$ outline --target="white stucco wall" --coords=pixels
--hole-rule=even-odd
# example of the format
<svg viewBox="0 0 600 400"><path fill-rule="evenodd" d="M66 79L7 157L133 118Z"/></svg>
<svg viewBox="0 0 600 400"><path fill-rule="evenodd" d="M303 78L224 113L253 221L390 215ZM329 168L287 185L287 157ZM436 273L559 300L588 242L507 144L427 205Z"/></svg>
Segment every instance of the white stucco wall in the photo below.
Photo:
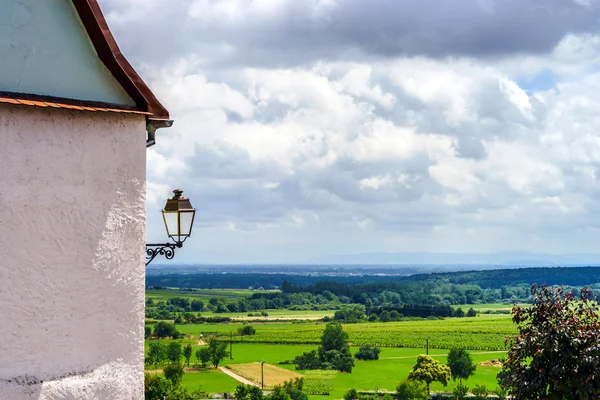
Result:
<svg viewBox="0 0 600 400"><path fill-rule="evenodd" d="M136 105L98 57L96 52L74 7L71 0L0 0L0 69L0 91L5 91L55 96L73 99L99 101L129 105Z"/></svg>
<svg viewBox="0 0 600 400"><path fill-rule="evenodd" d="M143 117L123 114L81 112L0 104L0 399L143 399L144 242L145 238L145 123Z"/></svg>

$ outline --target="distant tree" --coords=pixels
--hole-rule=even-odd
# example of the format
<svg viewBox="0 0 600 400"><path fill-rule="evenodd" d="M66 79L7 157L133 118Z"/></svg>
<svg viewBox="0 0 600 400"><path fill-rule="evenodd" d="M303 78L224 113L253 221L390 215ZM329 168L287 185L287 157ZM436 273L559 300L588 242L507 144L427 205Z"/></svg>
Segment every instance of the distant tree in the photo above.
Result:
<svg viewBox="0 0 600 400"><path fill-rule="evenodd" d="M188 366L190 365L190 359L192 355L192 347L189 343L187 346L185 346L183 354L185 359Z"/></svg>
<svg viewBox="0 0 600 400"><path fill-rule="evenodd" d="M392 310L390 313L390 317L391 321L398 321L402 318L402 314L401 314L396 310Z"/></svg>
<svg viewBox="0 0 600 400"><path fill-rule="evenodd" d="M354 365L354 361L350 352L349 346L347 342L348 336L343 330L341 325L336 323L327 324L321 338L321 345L318 349L319 358L323 364L329 364L333 370L335 369L341 372L351 372Z"/></svg>
<svg viewBox="0 0 600 400"><path fill-rule="evenodd" d="M316 350L311 350L313 351L306 352L299 356L298 356L293 360L297 370L311 370L320 369L322 365Z"/></svg>
<svg viewBox="0 0 600 400"><path fill-rule="evenodd" d="M174 320L174 324L182 324L184 323L184 319L182 315L180 314L179 316L178 314Z"/></svg>
<svg viewBox="0 0 600 400"><path fill-rule="evenodd" d="M197 350L195 354L197 359L201 362L202 367L205 368L210 360L211 358L211 353L210 349L206 346L203 346Z"/></svg>
<svg viewBox="0 0 600 400"><path fill-rule="evenodd" d="M222 359L226 357L227 353L226 349L227 345L225 342L222 342L214 338L210 338L208 346L210 353L210 360L214 367L217 368Z"/></svg>
<svg viewBox="0 0 600 400"><path fill-rule="evenodd" d="M262 312L261 310L261 316L265 317L265 318L269 316L268 312L267 312L263 310Z"/></svg>
<svg viewBox="0 0 600 400"><path fill-rule="evenodd" d="M155 374L145 374L144 385L145 396L145 400L162 400L171 392L173 385L171 381L167 379L163 376Z"/></svg>
<svg viewBox="0 0 600 400"><path fill-rule="evenodd" d="M171 381L174 387L178 387L184 374L184 369L181 363L171 363L164 368L163 371L165 378Z"/></svg>
<svg viewBox="0 0 600 400"><path fill-rule="evenodd" d="M370 321L368 322L376 322L378 321L378 317L377 314L374 313L370 315L368 320Z"/></svg>
<svg viewBox="0 0 600 400"><path fill-rule="evenodd" d="M389 311L385 310L380 313L379 318L380 322L390 322L391 320L391 316Z"/></svg>
<svg viewBox="0 0 600 400"><path fill-rule="evenodd" d="M175 339L180 335L174 325L164 321L160 321L155 324L153 334L158 338L164 338L171 337Z"/></svg>
<svg viewBox="0 0 600 400"><path fill-rule="evenodd" d="M373 303L371 299L369 298L367 298L365 302L365 312L367 316L370 316L372 313L373 307Z"/></svg>
<svg viewBox="0 0 600 400"><path fill-rule="evenodd" d="M167 351L167 356L170 362L174 363L178 363L180 360L182 353L182 347L180 343L176 342L171 342L168 344Z"/></svg>
<svg viewBox="0 0 600 400"><path fill-rule="evenodd" d="M443 386L446 386L451 377L450 368L427 355L419 355L416 362L408 376L408 380L416 380L425 382L427 387L427 393L430 394L430 384L436 381L442 383Z"/></svg>
<svg viewBox="0 0 600 400"><path fill-rule="evenodd" d="M397 392L397 400L429 400L430 398L427 391L426 385L422 382L416 381L405 380L399 384L396 390Z"/></svg>
<svg viewBox="0 0 600 400"><path fill-rule="evenodd" d="M145 339L147 339L151 337L152 333L152 328L149 326L145 326L144 330L145 334Z"/></svg>
<svg viewBox="0 0 600 400"><path fill-rule="evenodd" d="M473 308L469 308L469 309L466 314L466 317L474 317L478 314L476 312Z"/></svg>
<svg viewBox="0 0 600 400"><path fill-rule="evenodd" d="M149 343L148 356L148 360L150 364L156 365L161 364L167 360L167 346L163 343L157 341L153 341Z"/></svg>
<svg viewBox="0 0 600 400"><path fill-rule="evenodd" d="M600 375L597 370L600 363L600 327L597 303L587 289L582 289L578 296L565 292L560 288L542 287L532 286L533 304L524 308L515 305L512 311L514 323L518 325L518 336L509 340L509 350L498 377L500 385L508 389L515 400L544 398L553 399L597 399L600 395Z"/></svg>
<svg viewBox="0 0 600 400"><path fill-rule="evenodd" d="M355 358L359 360L378 360L379 358L380 349L378 347L368 344L360 347L357 353L355 353Z"/></svg>
<svg viewBox="0 0 600 400"><path fill-rule="evenodd" d="M200 300L192 300L191 305L190 303L191 311L198 312L203 311L204 305L204 303Z"/></svg>
<svg viewBox="0 0 600 400"><path fill-rule="evenodd" d="M462 308L460 308L460 307L456 309L453 314L454 314L454 317L456 317L460 318L465 317L465 313Z"/></svg>
<svg viewBox="0 0 600 400"><path fill-rule="evenodd" d="M255 335L256 331L251 325L244 325L244 326L238 329L238 334L242 336L246 336Z"/></svg>
<svg viewBox="0 0 600 400"><path fill-rule="evenodd" d="M475 373L476 367L472 360L470 353L463 349L451 349L448 354L447 359L447 364L450 368L453 380L458 379L461 384L463 379L467 380L471 376Z"/></svg>

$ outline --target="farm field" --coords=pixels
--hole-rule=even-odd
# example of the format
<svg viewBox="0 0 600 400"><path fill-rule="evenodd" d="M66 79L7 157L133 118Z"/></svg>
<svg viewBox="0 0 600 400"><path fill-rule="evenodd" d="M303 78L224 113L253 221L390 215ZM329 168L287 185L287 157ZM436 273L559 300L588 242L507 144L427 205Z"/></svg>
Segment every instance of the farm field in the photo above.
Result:
<svg viewBox="0 0 600 400"><path fill-rule="evenodd" d="M260 362L251 362L253 363L241 364L231 364L227 366L228 369L241 376L261 386L262 373L264 372L264 382L265 388L273 388L273 387L284 383L290 380L302 377L302 375L294 371L278 367L274 365L266 363L261 366ZM260 370L264 367L264 371Z"/></svg>
<svg viewBox="0 0 600 400"><path fill-rule="evenodd" d="M371 344L383 347L410 347L423 348L428 338L431 348L464 348L472 350L503 350L505 338L516 333L516 329L509 315L499 315L491 314L468 318L449 318L442 320L410 320L397 322L344 324L344 330L349 334L349 343L353 345ZM183 333L197 336L201 334L205 336L215 334L228 336L232 331L234 342L274 344L318 344L325 324L321 322L305 323L272 323L251 323L256 330L256 334L251 336L236 336L236 330L243 325L239 323L219 324L189 324L177 325L177 329Z"/></svg>
<svg viewBox="0 0 600 400"><path fill-rule="evenodd" d="M424 353L424 349L404 348L382 348L379 361L356 361L355 368L351 374L339 373L331 373L331 382L332 390L329 396L317 396L324 399L340 399L348 389L353 388L361 390L374 390L376 385L380 390L393 390L401 380L405 379L416 360L417 355ZM244 344L233 344L234 360L227 358L221 364L230 367L234 371L254 362L260 369L259 359L264 358L268 364L275 365L279 362L290 359L302 353L316 348L316 346ZM237 382L225 374L212 370L207 372L193 373L185 373L182 384L191 389L200 389L210 393L217 392L234 391ZM483 384L492 389L496 387L495 376L500 368L494 367L483 367L478 365L475 375L465 382L471 387L477 384ZM475 352L471 353L475 363L501 358L506 353L500 352ZM447 349L430 349L430 355L441 362L446 363ZM450 391L455 386L456 382L451 382L446 388L437 383L431 385L433 391ZM278 365L279 369L284 369L302 374L306 371L295 371L294 365ZM351 350L354 354L358 349L352 346ZM272 367L265 365L265 371Z"/></svg>

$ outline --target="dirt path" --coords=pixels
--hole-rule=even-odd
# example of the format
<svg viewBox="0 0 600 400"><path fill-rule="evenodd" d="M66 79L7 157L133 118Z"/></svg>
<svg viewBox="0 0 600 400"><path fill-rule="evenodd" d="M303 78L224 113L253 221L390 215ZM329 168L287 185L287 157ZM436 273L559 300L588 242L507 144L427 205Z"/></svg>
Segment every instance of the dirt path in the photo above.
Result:
<svg viewBox="0 0 600 400"><path fill-rule="evenodd" d="M236 374L230 370L224 367L219 367L218 369L224 373L230 376L235 379L241 383L258 387L259 385L256 384L247 379L242 377L242 376Z"/></svg>

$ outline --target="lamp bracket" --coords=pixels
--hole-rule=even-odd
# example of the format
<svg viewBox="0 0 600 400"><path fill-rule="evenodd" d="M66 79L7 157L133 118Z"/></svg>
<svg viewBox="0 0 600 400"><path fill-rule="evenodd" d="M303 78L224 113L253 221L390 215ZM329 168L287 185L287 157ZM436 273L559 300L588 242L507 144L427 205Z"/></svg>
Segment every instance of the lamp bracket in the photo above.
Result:
<svg viewBox="0 0 600 400"><path fill-rule="evenodd" d="M146 244L146 266L150 264L158 255L164 256L165 258L169 260L174 258L176 248L181 248L183 243L184 242L179 241L174 243L150 244Z"/></svg>

